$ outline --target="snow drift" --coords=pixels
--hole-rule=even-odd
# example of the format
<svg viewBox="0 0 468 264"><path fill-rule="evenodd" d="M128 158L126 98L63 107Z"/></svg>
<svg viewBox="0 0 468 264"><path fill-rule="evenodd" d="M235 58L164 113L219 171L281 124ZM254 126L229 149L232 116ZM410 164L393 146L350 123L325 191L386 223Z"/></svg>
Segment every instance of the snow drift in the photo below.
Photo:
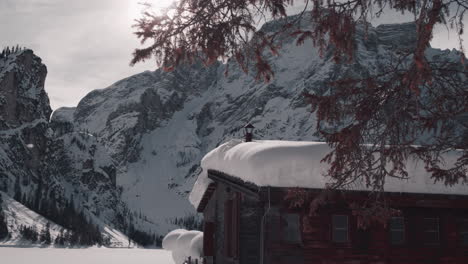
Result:
<svg viewBox="0 0 468 264"><path fill-rule="evenodd" d="M172 251L172 256L175 263L179 264L183 263L189 256L193 259L198 259L202 257L203 251L203 233L199 231L189 231L182 229L177 229L168 233L164 238L162 244L163 248L167 250Z"/></svg>

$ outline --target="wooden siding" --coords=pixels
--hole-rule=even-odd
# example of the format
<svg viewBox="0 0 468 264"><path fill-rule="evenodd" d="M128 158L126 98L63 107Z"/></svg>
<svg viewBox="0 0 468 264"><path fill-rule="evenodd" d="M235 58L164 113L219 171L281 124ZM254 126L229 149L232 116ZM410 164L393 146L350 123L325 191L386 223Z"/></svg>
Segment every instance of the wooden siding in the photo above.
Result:
<svg viewBox="0 0 468 264"><path fill-rule="evenodd" d="M462 246L457 228L457 219L468 217L468 210L461 205L463 200L468 203L468 198L448 199L444 201L443 196L426 196L425 203L415 197L398 195L397 203L402 211L402 215L405 219L406 242L398 246L391 245L388 228L380 224L373 224L365 232L358 230L356 218L339 197L332 202L318 210L314 216L310 216L303 211L295 211L301 216L302 222L301 234L303 243L299 245L289 245L274 239L268 246L267 252L270 252L265 263L272 264L294 263L349 264L373 263L377 264L455 264L468 263L468 246ZM332 214L344 214L349 216L349 243L336 244L331 241L331 218ZM439 218L439 225L440 243L436 245L426 245L423 240L423 229L422 224L423 218L434 217ZM287 206L283 199L279 199L273 204L288 211ZM268 225L267 235L279 232L275 225ZM453 200L457 201L454 208L450 208ZM436 201L433 205L427 202L431 200ZM368 239L366 247L364 240ZM352 198L358 200L358 196Z"/></svg>
<svg viewBox="0 0 468 264"><path fill-rule="evenodd" d="M260 258L260 240L261 236L260 232L261 228L261 220L263 212L262 205L258 200L251 197L247 195L242 195L241 201L240 212L240 232L239 236L240 248L240 264L259 264Z"/></svg>
<svg viewBox="0 0 468 264"><path fill-rule="evenodd" d="M461 218L468 218L468 196L461 196L425 194L406 194L390 193L386 194L393 207L401 209L405 222L405 243L397 246L391 245L388 228L380 224L374 224L365 231L357 229L357 219L347 207L345 201L363 201L366 197L366 192L336 192L326 206L321 207L314 216L309 216L306 210L290 210L284 199L287 189L277 188L260 188L256 191L254 186L244 186L239 182L230 182L228 176L219 174L212 177L216 182L216 186L206 203L203 212L206 221L214 222L214 256L206 259L208 264L259 264L261 259L261 226L263 214L268 211L265 223L264 264L426 264L460 264L468 263L468 246L462 245L457 224ZM229 257L224 249L225 245L225 202L231 200L240 193L238 242L238 257ZM294 213L299 215L301 239L299 243L287 243L281 239L281 217L282 213ZM331 219L333 214L346 214L349 218L349 243L337 244L331 241ZM423 240L423 229L422 224L424 217L437 217L439 222L440 245L424 245ZM311 194L318 193L322 190L309 190ZM270 205L278 210L274 212L269 211Z"/></svg>
<svg viewBox="0 0 468 264"><path fill-rule="evenodd" d="M258 199L235 191L225 184L219 183L216 189L211 196L211 199L207 202L203 212L205 221L209 221L214 223L214 256L207 258L207 264L218 263L226 263L258 264L260 257L260 229L262 213L262 206ZM227 213L224 211L228 200L235 199L238 194L239 200L239 210L238 244L238 256L233 257L228 254L229 250L224 247L228 246L225 241L226 232L230 227L224 226L226 222L224 218Z"/></svg>

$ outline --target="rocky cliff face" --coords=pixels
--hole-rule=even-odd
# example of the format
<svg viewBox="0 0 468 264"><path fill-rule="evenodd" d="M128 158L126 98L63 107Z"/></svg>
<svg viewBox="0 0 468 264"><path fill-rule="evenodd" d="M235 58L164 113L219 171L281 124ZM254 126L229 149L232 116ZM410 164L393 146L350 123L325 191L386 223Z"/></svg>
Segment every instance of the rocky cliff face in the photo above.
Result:
<svg viewBox="0 0 468 264"><path fill-rule="evenodd" d="M57 122L49 123L49 118L51 114L48 97L44 89L44 84L47 72L46 67L30 49L8 53L0 58L0 189L21 202L26 203L36 211L40 211L44 204L53 203L63 207L67 201L73 199L75 206L85 213L89 219L95 219L97 224L114 228L122 228L125 223L124 213L127 209L121 201L121 192L116 185L116 169L114 162L98 139L89 134L73 131L66 122ZM114 244L124 243L125 239L120 238L107 232L109 237Z"/></svg>
<svg viewBox="0 0 468 264"><path fill-rule="evenodd" d="M21 52L11 54L0 61L0 128L14 128L40 119L47 120L51 113L48 97L44 89L44 85L47 72L46 66L42 64L41 59L34 55L31 50L26 50Z"/></svg>
<svg viewBox="0 0 468 264"><path fill-rule="evenodd" d="M206 153L227 139L242 137L242 127L250 121L255 127L254 139L315 140L315 117L310 112L309 106L302 95L303 91L325 92L327 82L348 76L365 76L380 72L401 49L413 49L416 42L414 24L397 24L374 27L370 26L366 33L363 27L358 28L356 40L356 57L352 63L338 65L333 62L331 48L321 57L310 41L298 47L292 39L283 45L278 56L269 56L276 76L271 83L258 82L250 75L245 75L234 62L228 62L230 70L229 76L223 76L226 65L216 64L208 68L197 65L188 66L169 73L159 70L138 74L118 82L107 88L91 92L79 104L76 109L58 109L53 115L67 115L73 127L78 131L88 131L104 142L111 155L117 162L117 184L123 187L123 198L133 210L141 211L155 222L165 222L165 218L182 215L193 210L186 200L186 196L200 170L199 162ZM456 51L440 50L428 48L428 54L451 60L459 60L461 54ZM262 30L269 31L279 27L283 21L275 21L265 25Z"/></svg>

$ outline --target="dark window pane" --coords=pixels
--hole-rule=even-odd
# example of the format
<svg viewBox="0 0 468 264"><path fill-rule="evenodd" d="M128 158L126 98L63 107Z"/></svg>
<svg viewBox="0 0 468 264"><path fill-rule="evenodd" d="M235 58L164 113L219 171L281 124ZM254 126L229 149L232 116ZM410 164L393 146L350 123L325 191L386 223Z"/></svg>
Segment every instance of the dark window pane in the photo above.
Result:
<svg viewBox="0 0 468 264"><path fill-rule="evenodd" d="M347 242L347 230L334 230L333 235L333 241L339 243L343 243Z"/></svg>
<svg viewBox="0 0 468 264"><path fill-rule="evenodd" d="M344 215L333 215L332 218L332 238L333 242L342 243L348 242L348 216Z"/></svg>
<svg viewBox="0 0 468 264"><path fill-rule="evenodd" d="M282 215L283 221L283 241L288 242L297 243L301 242L300 223L300 219L298 214L284 214Z"/></svg>
<svg viewBox="0 0 468 264"><path fill-rule="evenodd" d="M460 238L462 245L468 246L468 219L462 219L460 222L459 226L459 230Z"/></svg>
<svg viewBox="0 0 468 264"><path fill-rule="evenodd" d="M391 244L396 245L404 244L405 242L405 227L404 218L402 217L392 217L390 220L389 228L390 234L390 240Z"/></svg>
<svg viewBox="0 0 468 264"><path fill-rule="evenodd" d="M439 218L424 218L424 226L425 230L432 230L430 231L438 230L438 224L439 226L438 219Z"/></svg>
<svg viewBox="0 0 468 264"><path fill-rule="evenodd" d="M390 228L393 230L398 229L396 230L400 230L404 229L404 218L402 217L392 217L390 220Z"/></svg>
<svg viewBox="0 0 468 264"><path fill-rule="evenodd" d="M425 244L438 244L439 242L439 219L437 218L424 218L423 220L424 236L424 240Z"/></svg>
<svg viewBox="0 0 468 264"><path fill-rule="evenodd" d="M468 232L464 233L462 233L461 236L461 241L463 245L468 246Z"/></svg>
<svg viewBox="0 0 468 264"><path fill-rule="evenodd" d="M393 245L397 245L404 244L405 240L405 236L404 232L400 231L392 231L390 234L391 238L391 242Z"/></svg>
<svg viewBox="0 0 468 264"><path fill-rule="evenodd" d="M281 238L281 231L280 233L279 229L281 226L281 219L279 209L278 207L272 207L268 209L267 226L267 232L268 240L272 242L280 242Z"/></svg>
<svg viewBox="0 0 468 264"><path fill-rule="evenodd" d="M348 216L344 215L334 215L333 218L333 226L336 228L347 228L348 226Z"/></svg>

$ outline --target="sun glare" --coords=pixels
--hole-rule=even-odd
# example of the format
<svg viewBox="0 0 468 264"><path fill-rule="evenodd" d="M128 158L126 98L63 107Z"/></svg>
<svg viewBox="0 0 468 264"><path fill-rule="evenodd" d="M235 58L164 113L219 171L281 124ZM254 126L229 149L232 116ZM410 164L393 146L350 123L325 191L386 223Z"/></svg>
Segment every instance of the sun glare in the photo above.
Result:
<svg viewBox="0 0 468 264"><path fill-rule="evenodd" d="M147 3L151 4L156 11L161 11L165 8L167 7L174 2L176 1L174 0L127 0L129 1L128 10L128 15L130 19L135 20L133 19L138 19L141 15L141 13L144 8L143 3Z"/></svg>

